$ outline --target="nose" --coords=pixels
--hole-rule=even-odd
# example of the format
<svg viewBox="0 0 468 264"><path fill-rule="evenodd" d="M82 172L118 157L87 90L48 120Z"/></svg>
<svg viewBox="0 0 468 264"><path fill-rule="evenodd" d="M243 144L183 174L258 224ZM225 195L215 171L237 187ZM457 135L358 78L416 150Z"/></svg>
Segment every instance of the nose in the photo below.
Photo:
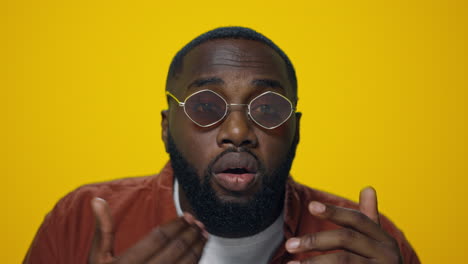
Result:
<svg viewBox="0 0 468 264"><path fill-rule="evenodd" d="M256 135L253 130L253 123L248 117L243 106L235 109L232 108L220 126L219 131L217 135L217 144L221 147L248 147L252 148L257 146L258 140Z"/></svg>

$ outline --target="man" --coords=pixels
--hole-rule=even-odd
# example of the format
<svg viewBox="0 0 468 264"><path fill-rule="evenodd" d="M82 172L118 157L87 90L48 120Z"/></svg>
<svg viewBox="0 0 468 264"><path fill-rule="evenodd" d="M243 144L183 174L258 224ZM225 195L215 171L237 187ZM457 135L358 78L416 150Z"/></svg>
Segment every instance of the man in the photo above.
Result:
<svg viewBox="0 0 468 264"><path fill-rule="evenodd" d="M418 258L400 231L388 219L378 214L376 194L372 188L366 188L361 192L359 204L294 183L289 173L299 139L300 113L296 112L297 98L297 82L293 66L284 52L264 36L250 29L238 27L217 28L194 39L175 55L169 70L166 87L169 109L162 112L162 137L171 160L157 176L126 179L84 186L63 198L46 218L38 232L25 259L25 263L222 263L396 263L419 263Z"/></svg>

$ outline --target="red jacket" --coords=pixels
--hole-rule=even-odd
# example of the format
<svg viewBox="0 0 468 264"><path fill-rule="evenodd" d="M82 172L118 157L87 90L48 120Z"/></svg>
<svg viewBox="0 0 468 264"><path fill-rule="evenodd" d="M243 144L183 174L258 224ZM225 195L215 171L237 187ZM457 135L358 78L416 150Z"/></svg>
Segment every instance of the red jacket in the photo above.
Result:
<svg viewBox="0 0 468 264"><path fill-rule="evenodd" d="M38 232L23 262L34 264L75 263L86 264L94 232L94 226L95 218L91 209L91 198L98 197L105 199L110 206L113 216L115 228L115 239L114 252L117 257L141 239L152 229L174 219L177 215L173 199L173 172L169 162L158 175L144 177L123 179L102 183L85 185L72 192L59 201L53 210L47 215ZM285 218L284 231L285 241L292 237L333 229L341 228L330 222L318 219L310 214L307 208L309 202L314 200L343 207L358 209L358 204L334 195L312 189L297 183L290 177L287 182L285 205ZM396 228L386 217L380 216L381 227L398 241L405 264L417 264L421 262L401 231ZM326 252L316 252L299 255L291 255L286 251L283 242L274 255L270 263L275 264L286 263L290 260L328 253Z"/></svg>

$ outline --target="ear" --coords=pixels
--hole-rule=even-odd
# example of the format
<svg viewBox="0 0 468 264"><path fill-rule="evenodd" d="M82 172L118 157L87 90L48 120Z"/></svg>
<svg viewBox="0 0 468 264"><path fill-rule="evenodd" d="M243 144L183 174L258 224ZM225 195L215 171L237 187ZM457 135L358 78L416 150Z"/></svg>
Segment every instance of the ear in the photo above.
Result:
<svg viewBox="0 0 468 264"><path fill-rule="evenodd" d="M302 113L300 112L296 112L295 115L296 120L296 124L295 141L296 146L299 142L300 138L300 122L302 115Z"/></svg>
<svg viewBox="0 0 468 264"><path fill-rule="evenodd" d="M162 133L162 139L164 143L166 152L168 151L168 132L169 134L168 127L168 117L169 111L167 110L163 110L162 112L161 110L161 115L162 119L161 123Z"/></svg>

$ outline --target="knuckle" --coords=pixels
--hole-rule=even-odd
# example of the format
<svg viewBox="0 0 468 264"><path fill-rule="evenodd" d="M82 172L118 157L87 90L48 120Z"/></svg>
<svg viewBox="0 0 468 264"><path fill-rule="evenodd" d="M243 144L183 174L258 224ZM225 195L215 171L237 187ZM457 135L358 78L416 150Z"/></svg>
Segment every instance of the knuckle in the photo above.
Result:
<svg viewBox="0 0 468 264"><path fill-rule="evenodd" d="M390 245L395 249L399 250L399 245L397 241L397 240L392 237L391 237L390 241Z"/></svg>
<svg viewBox="0 0 468 264"><path fill-rule="evenodd" d="M388 247L386 247L384 252L386 257L389 261L389 263L401 263L401 258L400 251L398 245L395 240L395 245Z"/></svg>
<svg viewBox="0 0 468 264"><path fill-rule="evenodd" d="M190 254L189 257L189 263L197 263L198 261L201 257L201 253L199 253L193 250L190 250L189 253Z"/></svg>
<svg viewBox="0 0 468 264"><path fill-rule="evenodd" d="M312 234L308 234L308 235L302 237L300 243L301 246L302 244L302 247L309 248L315 247L313 246L316 245L317 241L317 236Z"/></svg>
<svg viewBox="0 0 468 264"><path fill-rule="evenodd" d="M390 256L391 262L389 263L398 264L402 262L400 261L402 261L400 256L396 254L392 254L391 258Z"/></svg>
<svg viewBox="0 0 468 264"><path fill-rule="evenodd" d="M327 207L326 214L329 219L333 219L338 217L336 216L338 216L337 209L332 206L328 206L330 207Z"/></svg>
<svg viewBox="0 0 468 264"><path fill-rule="evenodd" d="M365 223L369 221L369 218L364 214L359 212L355 212L353 215L353 219L352 220L354 223L361 224Z"/></svg>
<svg viewBox="0 0 468 264"><path fill-rule="evenodd" d="M186 251L188 249L188 245L182 240L181 239L177 239L173 241L175 247L182 252Z"/></svg>
<svg viewBox="0 0 468 264"><path fill-rule="evenodd" d="M201 230L202 231L200 227L192 225L192 226L189 227L190 233L195 234L201 234Z"/></svg>
<svg viewBox="0 0 468 264"><path fill-rule="evenodd" d="M390 236L389 235L387 241L382 242L383 245L388 248L392 250L399 250L399 244L397 240Z"/></svg>
<svg viewBox="0 0 468 264"><path fill-rule="evenodd" d="M203 247L197 246L190 246L184 254L183 252L183 262L182 260L181 264L194 264L198 263L202 255L202 251Z"/></svg>
<svg viewBox="0 0 468 264"><path fill-rule="evenodd" d="M168 242L169 240L169 236L162 231L161 228L157 227L159 228L154 228L151 232L151 236L154 242Z"/></svg>
<svg viewBox="0 0 468 264"><path fill-rule="evenodd" d="M348 245L354 242L354 241L357 237L357 233L356 232L346 228L342 228L344 229L340 229L337 234L338 238L339 244L343 246Z"/></svg>

